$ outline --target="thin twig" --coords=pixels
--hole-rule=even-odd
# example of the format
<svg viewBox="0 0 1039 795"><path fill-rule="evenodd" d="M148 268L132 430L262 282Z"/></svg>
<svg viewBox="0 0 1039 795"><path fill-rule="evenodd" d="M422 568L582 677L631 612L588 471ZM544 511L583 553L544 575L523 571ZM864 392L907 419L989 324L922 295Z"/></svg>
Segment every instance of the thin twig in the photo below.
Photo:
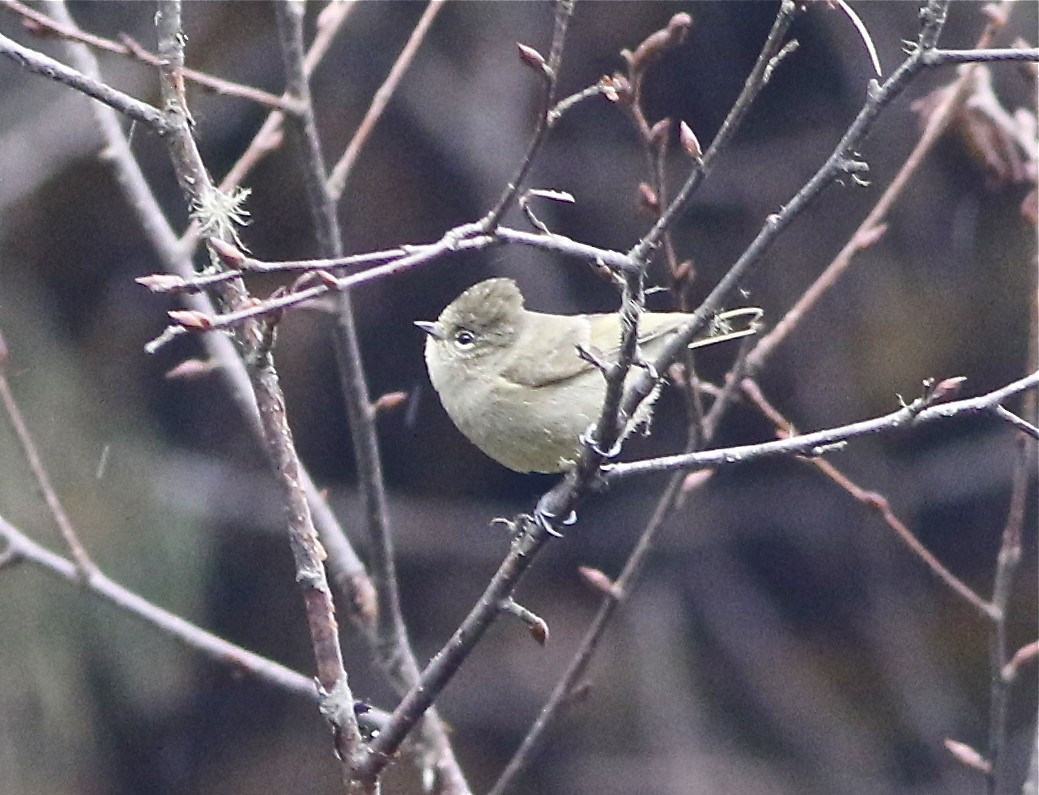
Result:
<svg viewBox="0 0 1039 795"><path fill-rule="evenodd" d="M1039 48L1018 49L1014 48L999 48L997 49L972 49L960 50L944 49L932 50L924 56L924 63L928 67L967 63L983 63L1017 61L1039 62Z"/></svg>
<svg viewBox="0 0 1039 795"><path fill-rule="evenodd" d="M533 754L547 729L578 685L602 639L606 628L621 603L632 591L642 572L645 561L652 549L658 533L683 496L687 477L686 473L674 473L659 498L655 508L627 559L618 578L607 588L602 589L603 599L595 616L586 631L576 652L539 713L538 717L509 761L488 795L503 795L531 762ZM687 446L700 441L691 433ZM698 481L698 487L704 485L709 478L705 477Z"/></svg>
<svg viewBox="0 0 1039 795"><path fill-rule="evenodd" d="M860 437L967 415L994 414L996 406L1009 397L1035 388L1039 383L1039 370L1025 377L1012 382L1001 388L977 397L928 407L926 398L922 398L894 412L875 418L830 429L794 436L787 439L663 457L628 463L615 464L604 473L605 482L611 483L635 476L678 470L691 470L748 463L781 455L801 455L814 456L828 452L841 443Z"/></svg>
<svg viewBox="0 0 1039 795"><path fill-rule="evenodd" d="M944 566L920 541L892 509L888 500L881 495L863 488L851 480L830 462L819 457L804 460L817 468L861 504L877 512L896 535L930 571L956 594L965 600L987 621L993 617L992 606ZM798 431L767 399L756 382L749 378L742 381L741 386L744 393L775 426L779 438L794 438Z"/></svg>
<svg viewBox="0 0 1039 795"><path fill-rule="evenodd" d="M74 26L66 26L16 0L0 0L0 4L34 24L62 38L81 43L108 52L132 58L151 66L159 67L159 58L125 35L122 43L85 32ZM182 71L185 79L218 94L243 98L273 108L293 113L297 109L285 98L276 96L260 89L213 76L196 70L186 68Z"/></svg>
<svg viewBox="0 0 1039 795"><path fill-rule="evenodd" d="M362 120L341 157L331 170L327 182L328 194L337 202L342 195L347 181L361 149L367 141L404 74L411 64L433 21L443 6L445 0L430 0L404 47L392 67L386 79L376 92Z"/></svg>
<svg viewBox="0 0 1039 795"><path fill-rule="evenodd" d="M515 528L517 535L509 552L478 601L447 642L425 668L418 683L406 694L383 729L370 745L370 754L365 772L375 776L383 769L409 732L435 700L500 613L499 605L510 596L539 550L550 537L540 526L536 526L530 517L518 517Z"/></svg>
<svg viewBox="0 0 1039 795"><path fill-rule="evenodd" d="M229 665L261 681L267 682L284 691L316 701L317 693L312 679L222 639L163 609L119 585L95 568L88 579L83 578L77 564L51 552L33 541L16 527L0 516L0 535L7 544L7 551L18 559L26 560L134 616L190 649L222 665Z"/></svg>
<svg viewBox="0 0 1039 795"><path fill-rule="evenodd" d="M1009 667L1007 637L1007 613L1014 577L1022 555L1022 539L1029 486L1036 470L1036 446L1023 436L1017 439L1017 459L1014 471L1008 512L997 557L991 602L994 611L990 628L990 713L987 758L989 770L986 776L987 794L992 795L998 790L1000 769L1006 743L1008 700L1012 678L1005 675ZM1026 358L1027 368L1039 366L1039 291L1033 281L1029 331L1029 342ZM1035 393L1029 393L1024 399L1022 413L1035 422L1039 398Z"/></svg>
<svg viewBox="0 0 1039 795"><path fill-rule="evenodd" d="M724 150L767 81L766 73L773 58L781 49L783 40L789 27L803 9L791 0L784 0L753 68L746 80L740 94L711 144L682 187L654 225L632 249L628 254L636 261L642 263L646 261L666 231L682 213L694 193L709 171L716 157Z"/></svg>
<svg viewBox="0 0 1039 795"><path fill-rule="evenodd" d="M991 624L989 634L990 685L989 730L987 756L989 768L986 778L987 795L995 795L998 787L1000 766L1006 742L1007 709L1010 683L1001 675L1008 662L1007 637L1007 612L1015 574L1021 559L1024 510L1030 475L1034 468L1034 447L1020 444L1014 474L1008 517L1002 534L1000 547L997 557L991 604Z"/></svg>
<svg viewBox="0 0 1039 795"><path fill-rule="evenodd" d="M243 183L248 175L265 157L281 145L281 130L285 117L283 111L275 110L269 114L244 151L220 181L219 189L226 194ZM355 4L354 0L332 0L318 15L316 32L304 62L304 68L308 76L317 68ZM197 223L192 222L181 238L181 243L192 250L197 243L199 228Z"/></svg>
<svg viewBox="0 0 1039 795"><path fill-rule="evenodd" d="M263 301L257 301L244 308L219 314L202 313L205 322L195 327L172 326L145 348L151 353L175 337L192 332L234 328L249 320L277 313L313 300L333 290L342 291L434 262L441 257L462 250L477 250L508 243L522 244L579 258L583 260L601 262L609 267L624 271L631 270L631 261L622 253L587 245L556 235L548 236L499 227L493 235L482 234L480 223L469 223L449 230L437 243L410 246L401 250L409 252L382 265L351 275L317 284ZM365 259L381 257L388 252L376 252L372 254L314 260L318 270L339 267ZM285 270L303 270L307 261L286 262ZM187 278L183 286L188 288L195 280ZM270 264L269 270L280 269L274 264Z"/></svg>
<svg viewBox="0 0 1039 795"><path fill-rule="evenodd" d="M164 114L156 108L131 96L102 83L43 54L27 48L0 34L0 53L29 71L42 75L72 88L109 106L132 119L142 122L161 137L171 132L171 128Z"/></svg>
<svg viewBox="0 0 1039 795"><path fill-rule="evenodd" d="M97 570L96 565L89 556L67 514L51 482L38 450L8 382L6 368L9 351L1 333L0 335L0 400L9 418L26 460L63 539L78 567L80 578L89 579Z"/></svg>
<svg viewBox="0 0 1039 795"><path fill-rule="evenodd" d="M929 117L917 143L879 199L838 254L772 329L758 340L748 358L748 371L752 374L759 371L778 345L796 328L802 318L838 280L851 264L857 253L875 242L884 230L883 221L914 175L950 124L956 112L969 95L973 81L973 70L968 69L958 76L952 89ZM989 45L1001 26L1002 14L989 15L989 20L975 45L980 48ZM1010 0L1004 0L1002 6L1006 6Z"/></svg>
<svg viewBox="0 0 1039 795"><path fill-rule="evenodd" d="M105 144L104 159L111 165L116 181L165 270L189 282L195 275L189 252L181 243L166 219L131 150L117 114L109 107L93 103L91 108ZM304 469L303 485L338 585L344 594L351 618L360 625L370 625L374 611L373 590L362 563L350 544L321 492ZM202 342L210 358L219 364L217 371L224 382L233 401L259 440L264 436L249 376L230 338L223 334L203 335ZM97 60L88 48L70 41L66 45L70 59L84 73L97 80L99 76ZM208 294L185 295L183 300L193 310L207 316L217 314ZM66 27L76 27L62 1L47 4L53 15ZM343 4L336 3L328 8L335 8Z"/></svg>
<svg viewBox="0 0 1039 795"><path fill-rule="evenodd" d="M302 471L286 416L284 398L269 350L266 330L253 325L244 327L239 335L264 431L265 448L281 492L296 571L296 579L302 592L322 696L321 712L333 727L337 751L342 759L344 780L352 780L354 763L364 752L340 647L334 605L323 562L325 554L316 534L308 502L301 486ZM170 125L169 148L177 178L191 207L203 206L208 193L216 190L197 151L184 98L184 84L180 71L184 62L184 40L181 24L179 0L160 0L155 18L162 64L159 70L162 97ZM243 300L241 289L235 284L217 286L233 301Z"/></svg>
<svg viewBox="0 0 1039 795"><path fill-rule="evenodd" d="M526 151L514 175L509 181L496 203L480 223L483 231L490 232L498 225L507 209L519 192L550 127L550 115L554 105L567 32L574 12L575 0L556 0L555 15L555 23L549 59L543 66L541 72L545 85L542 108Z"/></svg>
<svg viewBox="0 0 1039 795"><path fill-rule="evenodd" d="M1012 412L1002 407L998 407L996 411L996 415L1027 435L1034 439L1039 440L1039 428L1023 419Z"/></svg>
<svg viewBox="0 0 1039 795"><path fill-rule="evenodd" d="M418 681L419 668L408 638L402 615L387 501L370 397L362 361L350 294L345 290L336 291L335 348L341 387L346 404L367 527L373 542L371 566L378 599L377 643L380 661L391 682L404 692ZM294 126L302 152L303 172L319 246L326 257L342 257L343 249L336 207L325 168L304 61L302 4L278 3L276 11L288 92L299 100L303 111ZM452 751L445 728L435 713L422 722L423 740L432 749L436 786L445 792L463 795L470 791ZM377 788L377 775L368 775L363 767L368 751L359 747L350 761L357 780L364 786Z"/></svg>

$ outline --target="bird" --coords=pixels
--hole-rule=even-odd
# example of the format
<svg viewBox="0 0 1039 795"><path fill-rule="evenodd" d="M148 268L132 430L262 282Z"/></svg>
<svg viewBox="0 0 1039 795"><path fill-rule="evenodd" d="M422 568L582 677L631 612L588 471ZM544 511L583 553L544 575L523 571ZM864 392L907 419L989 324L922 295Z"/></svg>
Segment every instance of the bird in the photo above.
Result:
<svg viewBox="0 0 1039 795"><path fill-rule="evenodd" d="M522 473L559 473L570 469L582 452L584 432L600 417L607 383L597 363L616 362L621 340L621 316L617 313L563 315L527 311L522 293L511 278L492 278L471 286L445 307L436 321L415 321L426 334L424 356L430 380L453 424L481 451L507 468ZM651 360L663 350L670 336L689 323L693 315L677 312L642 312L638 320L638 342L642 354ZM690 343L690 348L753 334L763 313L758 308L744 308L718 314L707 333ZM649 420L654 393L640 407L625 429L625 435Z"/></svg>

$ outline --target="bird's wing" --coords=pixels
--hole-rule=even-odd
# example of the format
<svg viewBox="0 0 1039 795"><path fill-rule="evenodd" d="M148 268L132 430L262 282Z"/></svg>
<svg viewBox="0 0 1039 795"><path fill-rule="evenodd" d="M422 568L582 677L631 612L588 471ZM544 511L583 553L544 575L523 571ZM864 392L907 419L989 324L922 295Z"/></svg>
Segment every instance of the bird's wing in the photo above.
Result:
<svg viewBox="0 0 1039 795"><path fill-rule="evenodd" d="M756 332L762 313L761 309L749 307L718 313L687 347L696 348L749 335ZM667 337L689 322L691 315L677 312L645 312L639 318L639 343L651 357L661 350ZM589 315L592 344L603 353L608 360L614 360L619 350L620 340L620 326L617 314Z"/></svg>
<svg viewBox="0 0 1039 795"><path fill-rule="evenodd" d="M589 371L593 366L578 355L578 347L594 352L588 320L580 316L561 316L529 312L527 321L516 342L516 348L511 361L501 374L507 380L523 386L540 387L560 382Z"/></svg>

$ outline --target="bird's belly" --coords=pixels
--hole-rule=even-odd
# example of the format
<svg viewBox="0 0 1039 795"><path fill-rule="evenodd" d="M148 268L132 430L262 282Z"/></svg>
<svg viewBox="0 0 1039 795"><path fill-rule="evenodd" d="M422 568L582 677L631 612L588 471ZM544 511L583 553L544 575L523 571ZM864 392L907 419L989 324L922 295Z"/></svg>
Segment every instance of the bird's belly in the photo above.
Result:
<svg viewBox="0 0 1039 795"><path fill-rule="evenodd" d="M563 382L534 388L499 382L493 385L481 384L456 395L455 406L444 404L447 411L464 435L486 454L508 468L522 472L557 472L565 470L581 451L580 435L598 416L604 391L602 382L591 381L588 385Z"/></svg>

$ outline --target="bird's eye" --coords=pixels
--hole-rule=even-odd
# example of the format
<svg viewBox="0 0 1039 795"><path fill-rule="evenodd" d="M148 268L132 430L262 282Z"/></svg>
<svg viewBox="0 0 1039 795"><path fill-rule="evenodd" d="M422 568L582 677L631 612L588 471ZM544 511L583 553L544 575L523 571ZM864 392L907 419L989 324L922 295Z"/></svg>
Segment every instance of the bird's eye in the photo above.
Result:
<svg viewBox="0 0 1039 795"><path fill-rule="evenodd" d="M472 348L476 341L476 335L467 329L459 329L454 336L454 341L459 348L466 349Z"/></svg>

